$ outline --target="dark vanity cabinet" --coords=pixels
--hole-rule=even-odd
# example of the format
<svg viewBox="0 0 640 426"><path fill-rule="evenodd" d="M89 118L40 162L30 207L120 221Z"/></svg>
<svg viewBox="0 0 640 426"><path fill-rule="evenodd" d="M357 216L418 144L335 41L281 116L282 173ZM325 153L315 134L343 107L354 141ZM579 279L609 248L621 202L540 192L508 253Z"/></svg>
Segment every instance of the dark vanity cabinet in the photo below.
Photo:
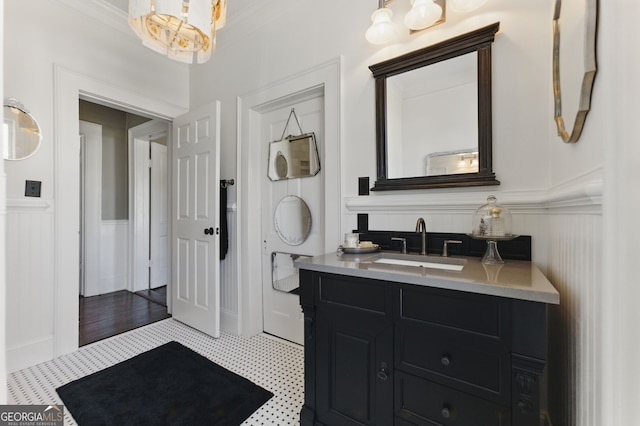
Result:
<svg viewBox="0 0 640 426"><path fill-rule="evenodd" d="M301 412L301 425L452 425L487 426L496 425L539 426L540 377L543 371L546 355L546 304L429 287L304 270L300 272L301 298L305 321L305 403Z"/></svg>

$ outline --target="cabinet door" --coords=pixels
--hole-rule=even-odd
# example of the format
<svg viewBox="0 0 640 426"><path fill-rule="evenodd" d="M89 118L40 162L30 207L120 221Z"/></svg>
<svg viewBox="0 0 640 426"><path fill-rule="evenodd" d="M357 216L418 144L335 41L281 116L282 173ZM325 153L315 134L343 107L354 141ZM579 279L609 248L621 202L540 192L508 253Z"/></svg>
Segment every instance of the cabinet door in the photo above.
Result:
<svg viewBox="0 0 640 426"><path fill-rule="evenodd" d="M323 280L321 286L324 291L316 308L316 418L319 423L332 426L351 425L393 425L393 379L392 375L393 363L393 329L390 310L389 286L367 284L367 293L358 292L358 282ZM359 295L354 302L359 307L349 306L350 295ZM367 301L381 301L380 306L367 306Z"/></svg>

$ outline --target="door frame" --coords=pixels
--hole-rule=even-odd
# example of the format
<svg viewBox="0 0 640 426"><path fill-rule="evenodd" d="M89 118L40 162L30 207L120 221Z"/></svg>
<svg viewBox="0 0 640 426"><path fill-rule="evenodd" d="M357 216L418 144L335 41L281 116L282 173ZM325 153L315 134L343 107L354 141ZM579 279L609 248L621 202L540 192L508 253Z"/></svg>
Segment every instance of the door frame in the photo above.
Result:
<svg viewBox="0 0 640 426"><path fill-rule="evenodd" d="M150 218L151 208L149 199L150 187L149 165L150 155L149 147L152 139L164 136L167 138L167 148L171 144L170 123L157 120L152 120L128 129L128 152L129 174L128 186L129 190L129 261L128 268L129 282L127 288L133 292L140 290L136 285L139 276L146 271L147 275L146 282L149 283L148 266L140 266L142 261L150 259L149 243L150 239ZM136 143L142 140L146 148L146 154L142 154L138 151ZM139 171L147 171L140 183ZM171 294L169 282L167 288L167 294Z"/></svg>
<svg viewBox="0 0 640 426"><path fill-rule="evenodd" d="M259 145L262 160L260 173L261 181L256 184L261 186L261 240L264 247L262 255L263 327L264 332L301 345L304 340L304 320L298 295L275 289L273 279L275 252L306 256L325 255L325 212L324 208L326 171L322 170L314 176L301 179L287 179L274 182L270 179L265 179L269 169L268 158L270 141L276 140L283 134L314 131L321 168L325 166L325 138L323 133L324 127L324 91L321 86L313 90L308 90L306 98L296 94L294 102L288 102L284 108L280 107L263 112L261 116L261 136ZM312 222L310 232L306 239L297 245L290 245L277 235L273 220L276 208L283 197L292 195L302 198L310 209ZM296 124L286 120L293 109L304 131L295 128ZM288 125L288 131L283 127Z"/></svg>
<svg viewBox="0 0 640 426"><path fill-rule="evenodd" d="M341 84L342 58L338 57L334 59L254 92L237 98L238 133L237 138L237 165L238 185L237 189L238 223L238 250L239 260L237 269L238 283L237 287L238 313L237 333L243 335L253 335L263 331L262 284L262 244L260 240L261 232L261 203L260 185L256 185L256 180L268 177L255 175L256 170L261 170L260 150L253 148L264 141L260 141L261 113L295 102L297 98L306 96L311 92L322 90L325 98L324 107L325 158L332 161L325 161L323 165L325 176L325 252L335 251L340 241L341 225L342 188L341 177Z"/></svg>
<svg viewBox="0 0 640 426"><path fill-rule="evenodd" d="M79 99L84 99L89 101L146 116L169 120L188 111L188 106L174 105L163 100L140 94L133 90L100 81L56 65L54 65L54 193L56 197L54 208L54 292L53 357L70 353L78 349L79 330L77 326L79 318L79 300L78 296L79 282L78 266L79 262L79 181L80 177L79 162Z"/></svg>
<svg viewBox="0 0 640 426"><path fill-rule="evenodd" d="M81 179L82 201L80 217L80 236L82 240L81 249L83 253L82 258L82 277L79 288L81 296L87 297L100 294L100 284L101 274L100 270L102 203L102 125L80 120L79 124L81 133L81 167L82 175ZM88 281L86 276L91 277ZM87 188L92 188L88 192Z"/></svg>

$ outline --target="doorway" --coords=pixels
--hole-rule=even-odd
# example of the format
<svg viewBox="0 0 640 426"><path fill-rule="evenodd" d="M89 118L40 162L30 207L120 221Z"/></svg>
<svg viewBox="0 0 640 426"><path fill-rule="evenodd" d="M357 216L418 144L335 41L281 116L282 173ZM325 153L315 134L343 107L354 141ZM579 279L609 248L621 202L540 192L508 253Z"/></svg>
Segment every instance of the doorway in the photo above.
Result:
<svg viewBox="0 0 640 426"><path fill-rule="evenodd" d="M165 121L155 120L81 100L79 110L81 138L80 181L80 284L79 339L80 345L88 343L168 317L166 290L168 280L168 192L166 158L169 123ZM143 173L132 173L130 149L132 129L155 129L141 137L139 143L146 146ZM145 228L142 233L146 240L143 245L147 256L143 265L146 273L142 283L131 272L138 262L130 241L141 241L135 230ZM161 266L153 275L155 280L151 287L151 253L155 254L155 263ZM145 211L135 210L136 203L130 201L136 197L144 201ZM153 152L154 163L152 168L151 152ZM142 214L148 215L142 220Z"/></svg>
<svg viewBox="0 0 640 426"><path fill-rule="evenodd" d="M161 120L152 120L128 129L129 197L129 249L130 253L129 272L129 290L152 301L168 306L167 289L169 278L169 201L167 147L169 135L169 125Z"/></svg>

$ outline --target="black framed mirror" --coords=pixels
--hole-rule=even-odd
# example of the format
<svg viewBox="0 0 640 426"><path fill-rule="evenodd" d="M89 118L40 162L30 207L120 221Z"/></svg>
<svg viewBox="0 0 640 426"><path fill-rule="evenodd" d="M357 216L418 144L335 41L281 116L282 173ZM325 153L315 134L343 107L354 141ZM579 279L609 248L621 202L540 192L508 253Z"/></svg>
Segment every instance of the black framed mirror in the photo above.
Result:
<svg viewBox="0 0 640 426"><path fill-rule="evenodd" d="M491 47L499 27L499 22L436 44L369 66L375 80L377 179L372 190L377 191L489 185L500 185L493 172L492 155L492 84ZM415 86L420 81L428 83L423 86ZM403 123L399 126L392 120L398 120Z"/></svg>

